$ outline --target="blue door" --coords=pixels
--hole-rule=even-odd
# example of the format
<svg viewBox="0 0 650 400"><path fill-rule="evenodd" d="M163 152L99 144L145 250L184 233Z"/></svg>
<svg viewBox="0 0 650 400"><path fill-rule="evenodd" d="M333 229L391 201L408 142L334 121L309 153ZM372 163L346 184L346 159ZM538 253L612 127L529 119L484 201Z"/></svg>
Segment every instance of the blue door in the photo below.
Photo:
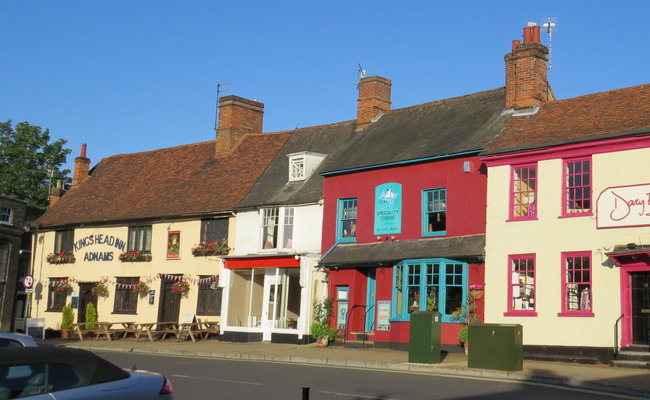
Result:
<svg viewBox="0 0 650 400"><path fill-rule="evenodd" d="M366 316L366 320L365 331L367 332L374 331L375 320L376 310L376 269L368 269L367 280Z"/></svg>

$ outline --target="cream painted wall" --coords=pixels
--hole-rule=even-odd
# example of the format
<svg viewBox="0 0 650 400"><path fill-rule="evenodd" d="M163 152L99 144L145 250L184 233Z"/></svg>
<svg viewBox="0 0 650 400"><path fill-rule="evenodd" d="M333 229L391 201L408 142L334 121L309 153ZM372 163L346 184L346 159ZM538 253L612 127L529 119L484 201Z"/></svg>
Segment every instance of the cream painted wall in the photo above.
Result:
<svg viewBox="0 0 650 400"><path fill-rule="evenodd" d="M603 347L613 346L613 326L621 311L620 286L620 270L604 255L615 246L631 242L649 244L650 240L650 229L646 227L603 229L596 229L596 201L600 193L610 186L633 185L650 183L650 176L647 172L647 161L650 157L650 149L597 154L592 157L593 175L593 216L561 218L562 160L555 159L538 162L538 219L531 221L508 221L510 166L489 167L486 248L486 293L484 298L486 323L517 323L523 325L525 345L536 345L598 346ZM560 317L562 296L561 253L570 251L590 251L592 256L592 288L594 317ZM536 317L518 317L504 316L510 303L507 297L509 267L508 255L536 253Z"/></svg>
<svg viewBox="0 0 650 400"><path fill-rule="evenodd" d="M100 321L120 321L155 322L157 319L161 285L159 274L180 274L189 279L191 288L187 296L182 296L180 314L196 314L197 300L197 278L201 275L219 275L222 269L223 263L220 257L194 257L190 251L200 240L200 219L195 221L167 222L152 225L152 262L121 262L118 257L122 251L107 244L94 244L75 249L76 262L67 264L49 264L46 259L47 255L53 251L55 232L43 232L38 235L35 256L34 275L36 284L40 284L43 290L35 295L32 304L32 318L45 318L47 328L59 329L62 313L46 311L48 298L47 285L51 277L67 277L72 281L73 291L79 291L78 282L91 282L107 280L109 288L109 297L98 297L98 315ZM149 285L151 289L156 291L155 304L150 307L147 302L147 296L138 296L137 315L113 314L114 298L116 277L138 277ZM125 242L128 240L128 226L104 227L80 228L75 230L75 242L85 237L98 235L113 236ZM167 235L169 231L181 231L181 259L166 259ZM113 252L113 261L84 261L85 254L91 252ZM66 303L70 303L71 295L69 291ZM234 227L232 220L230 226Z"/></svg>

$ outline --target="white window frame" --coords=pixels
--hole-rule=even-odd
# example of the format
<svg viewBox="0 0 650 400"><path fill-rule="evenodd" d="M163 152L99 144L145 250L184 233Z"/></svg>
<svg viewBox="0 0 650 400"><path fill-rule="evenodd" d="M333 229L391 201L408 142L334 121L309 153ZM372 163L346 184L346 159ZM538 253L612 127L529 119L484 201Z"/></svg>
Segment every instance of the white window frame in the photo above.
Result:
<svg viewBox="0 0 650 400"><path fill-rule="evenodd" d="M289 167L289 181L300 181L306 179L306 164L304 156L295 156L290 158Z"/></svg>
<svg viewBox="0 0 650 400"><path fill-rule="evenodd" d="M13 209L8 207L1 207L0 210L0 223L9 225L13 225L13 221L14 213Z"/></svg>
<svg viewBox="0 0 650 400"><path fill-rule="evenodd" d="M261 225L261 238L260 243L262 251L273 251L296 248L293 243L294 237L295 215L295 207L269 207L260 210ZM275 226L275 244L271 241L266 240L265 227L272 227ZM266 244L270 242L270 247ZM274 222L269 219L275 219Z"/></svg>

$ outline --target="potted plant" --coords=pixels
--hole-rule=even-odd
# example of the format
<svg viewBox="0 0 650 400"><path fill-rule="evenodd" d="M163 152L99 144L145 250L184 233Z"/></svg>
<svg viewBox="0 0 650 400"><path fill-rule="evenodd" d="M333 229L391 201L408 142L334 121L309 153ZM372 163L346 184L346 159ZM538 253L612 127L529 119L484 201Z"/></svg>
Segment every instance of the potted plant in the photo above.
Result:
<svg viewBox="0 0 650 400"><path fill-rule="evenodd" d="M85 328L86 326L86 330L95 330L99 327L97 326L98 316L96 308L93 303L88 303L86 306L86 314L85 312L86 323Z"/></svg>
<svg viewBox="0 0 650 400"><path fill-rule="evenodd" d="M172 292L176 293L180 293L181 295L185 295L189 292L190 288L189 282L185 280L184 280L177 282L172 285Z"/></svg>
<svg viewBox="0 0 650 400"><path fill-rule="evenodd" d="M468 354L469 342L469 338L468 334L470 325L478 324L482 322L480 318L476 313L476 307L475 302L476 300L470 292L467 298L462 304L461 308L458 313L453 313L452 320L457 321L461 323L461 328L458 334L459 343L463 346L466 356Z"/></svg>
<svg viewBox="0 0 650 400"><path fill-rule="evenodd" d="M329 320L333 313L333 302L331 298L327 298L322 300L314 302L314 310L313 323L311 324L310 331L312 338L316 339L318 347L327 347L330 340L333 340L336 334L336 329L329 327Z"/></svg>
<svg viewBox="0 0 650 400"><path fill-rule="evenodd" d="M134 284L133 292L140 294L148 292L150 288L149 287L145 282L141 281L138 282L140 283Z"/></svg>
<svg viewBox="0 0 650 400"><path fill-rule="evenodd" d="M62 309L61 333L61 339L68 339L70 338L74 321L74 313L72 308L70 304L66 304Z"/></svg>
<svg viewBox="0 0 650 400"><path fill-rule="evenodd" d="M128 251L120 254L118 258L123 262L146 262L151 261L152 255L148 252L139 251L133 250Z"/></svg>
<svg viewBox="0 0 650 400"><path fill-rule="evenodd" d="M109 291L106 282L98 282L91 290L94 295L101 297L108 297L109 293Z"/></svg>
<svg viewBox="0 0 650 400"><path fill-rule="evenodd" d="M201 242L192 248L192 254L195 256L204 256L223 255L227 255L231 249L226 245L226 242L213 241L208 243Z"/></svg>
<svg viewBox="0 0 650 400"><path fill-rule="evenodd" d="M60 292L62 292L67 291L72 289L71 285L67 279L60 279L54 286L54 290Z"/></svg>
<svg viewBox="0 0 650 400"><path fill-rule="evenodd" d="M64 252L56 253L52 253L48 254L46 258L49 263L54 264L69 263L73 263L75 262L75 258L73 253L68 253Z"/></svg>

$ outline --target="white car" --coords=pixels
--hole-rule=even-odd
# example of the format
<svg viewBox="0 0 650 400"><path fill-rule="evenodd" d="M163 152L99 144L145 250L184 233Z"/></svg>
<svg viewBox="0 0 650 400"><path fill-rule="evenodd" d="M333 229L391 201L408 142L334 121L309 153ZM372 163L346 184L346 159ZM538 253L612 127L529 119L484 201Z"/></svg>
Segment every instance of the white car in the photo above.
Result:
<svg viewBox="0 0 650 400"><path fill-rule="evenodd" d="M0 400L19 398L27 398L35 400L89 400L93 399L114 400L173 400L172 385L164 376L156 373L139 370L123 369L86 350L61 347L40 346L42 347L16 347L3 349L0 353Z"/></svg>
<svg viewBox="0 0 650 400"><path fill-rule="evenodd" d="M33 347L37 346L35 340L30 336L25 334L17 333L12 333L0 332L0 348L15 347Z"/></svg>

